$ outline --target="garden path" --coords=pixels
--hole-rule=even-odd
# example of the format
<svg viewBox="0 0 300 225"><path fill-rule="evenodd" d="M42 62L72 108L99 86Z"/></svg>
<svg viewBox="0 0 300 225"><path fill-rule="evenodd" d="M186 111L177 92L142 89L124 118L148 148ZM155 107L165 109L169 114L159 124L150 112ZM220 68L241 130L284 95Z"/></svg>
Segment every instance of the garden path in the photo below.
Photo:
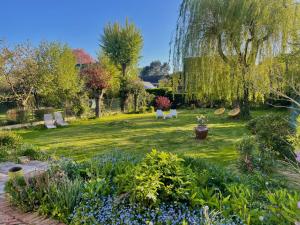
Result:
<svg viewBox="0 0 300 225"><path fill-rule="evenodd" d="M30 176L36 173L44 171L48 168L48 164L46 162L36 161L30 161L23 164L17 164L12 162L8 162L0 163L0 225L42 225L40 224L47 225L62 225L64 224L54 220L48 219L45 217L41 216L36 213L26 213L22 212L9 204L9 203L5 198L4 188L5 184L8 179L8 172L10 168L17 166L23 167L24 175L26 176Z"/></svg>
<svg viewBox="0 0 300 225"><path fill-rule="evenodd" d="M4 198L4 195L0 195L0 225L64 225L64 224L57 221L51 219L47 219L46 217L41 216L36 213L25 213L11 206L8 201Z"/></svg>

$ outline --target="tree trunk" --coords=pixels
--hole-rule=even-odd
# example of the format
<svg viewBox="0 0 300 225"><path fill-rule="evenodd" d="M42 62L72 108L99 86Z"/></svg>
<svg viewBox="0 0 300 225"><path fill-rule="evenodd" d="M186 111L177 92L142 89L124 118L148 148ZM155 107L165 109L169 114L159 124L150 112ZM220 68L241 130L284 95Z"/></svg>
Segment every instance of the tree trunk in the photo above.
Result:
<svg viewBox="0 0 300 225"><path fill-rule="evenodd" d="M100 118L101 116L101 108L102 100L104 92L103 90L99 90L101 91L97 91L95 97L96 104L95 113L96 118Z"/></svg>
<svg viewBox="0 0 300 225"><path fill-rule="evenodd" d="M39 98L36 92L33 93L33 94L35 102L36 109L39 109L40 108L39 99Z"/></svg>
<svg viewBox="0 0 300 225"><path fill-rule="evenodd" d="M138 98L138 94L134 94L134 111L137 112L137 107L138 101L137 103Z"/></svg>
<svg viewBox="0 0 300 225"><path fill-rule="evenodd" d="M243 90L243 96L240 102L241 118L246 119L250 118L250 110L249 93L249 87L245 78L246 74L246 69L244 69L242 70Z"/></svg>
<svg viewBox="0 0 300 225"><path fill-rule="evenodd" d="M120 82L120 93L119 91L120 99L120 103L121 111L124 112L125 112L125 106L126 102L128 95L127 97L126 87L126 83L125 79L126 75L126 66L127 68L126 64L122 64L122 76Z"/></svg>

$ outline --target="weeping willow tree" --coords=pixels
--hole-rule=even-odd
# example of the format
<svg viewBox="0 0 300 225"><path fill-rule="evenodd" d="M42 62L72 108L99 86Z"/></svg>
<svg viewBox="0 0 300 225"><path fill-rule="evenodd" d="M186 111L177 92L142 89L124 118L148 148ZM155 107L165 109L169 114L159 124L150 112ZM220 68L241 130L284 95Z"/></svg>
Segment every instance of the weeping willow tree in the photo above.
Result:
<svg viewBox="0 0 300 225"><path fill-rule="evenodd" d="M299 12L297 1L293 0L184 0L181 4L177 27L174 49L174 66L175 70L184 70L185 89L188 96L200 99L204 97L217 97L232 101L238 101L241 108L242 116L247 117L250 115L249 101L255 98L261 97L264 93L257 93L253 87L257 78L262 73L257 73L257 66L263 67L267 61L277 55L289 51L289 42L294 37L293 32L300 29L293 29ZM270 78L266 75L265 82L270 84ZM199 57L193 61L194 57Z"/></svg>

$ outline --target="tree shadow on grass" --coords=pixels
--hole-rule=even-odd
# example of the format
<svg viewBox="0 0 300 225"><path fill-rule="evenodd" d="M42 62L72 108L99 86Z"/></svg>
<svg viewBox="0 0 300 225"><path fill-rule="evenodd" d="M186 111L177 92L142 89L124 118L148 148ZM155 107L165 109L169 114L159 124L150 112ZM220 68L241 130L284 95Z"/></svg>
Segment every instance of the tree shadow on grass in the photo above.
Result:
<svg viewBox="0 0 300 225"><path fill-rule="evenodd" d="M55 154L81 160L93 157L96 155L116 149L121 149L132 154L144 154L154 148L156 148L161 151L168 151L189 156L206 158L209 160L221 162L230 163L236 159L237 153L234 146L238 139L246 133L243 122L235 121L228 121L210 114L208 115L210 129L208 139L201 142L195 140L194 127L197 125L195 116L199 113L192 113L185 111L184 113L180 113L178 119L161 120L157 120L154 115L130 115L130 117L123 115L119 117L113 118L88 121L78 121L63 129L43 130L24 130L19 133L30 143L35 144L48 151Z"/></svg>

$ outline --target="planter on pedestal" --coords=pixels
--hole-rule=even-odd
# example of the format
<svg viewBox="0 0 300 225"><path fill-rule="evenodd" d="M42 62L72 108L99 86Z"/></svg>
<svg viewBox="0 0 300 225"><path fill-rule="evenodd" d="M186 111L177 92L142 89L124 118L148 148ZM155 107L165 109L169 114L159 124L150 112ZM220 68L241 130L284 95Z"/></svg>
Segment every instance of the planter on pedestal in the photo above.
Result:
<svg viewBox="0 0 300 225"><path fill-rule="evenodd" d="M195 128L196 139L201 140L207 139L206 138L208 134L208 127L204 125L199 125L196 127Z"/></svg>

